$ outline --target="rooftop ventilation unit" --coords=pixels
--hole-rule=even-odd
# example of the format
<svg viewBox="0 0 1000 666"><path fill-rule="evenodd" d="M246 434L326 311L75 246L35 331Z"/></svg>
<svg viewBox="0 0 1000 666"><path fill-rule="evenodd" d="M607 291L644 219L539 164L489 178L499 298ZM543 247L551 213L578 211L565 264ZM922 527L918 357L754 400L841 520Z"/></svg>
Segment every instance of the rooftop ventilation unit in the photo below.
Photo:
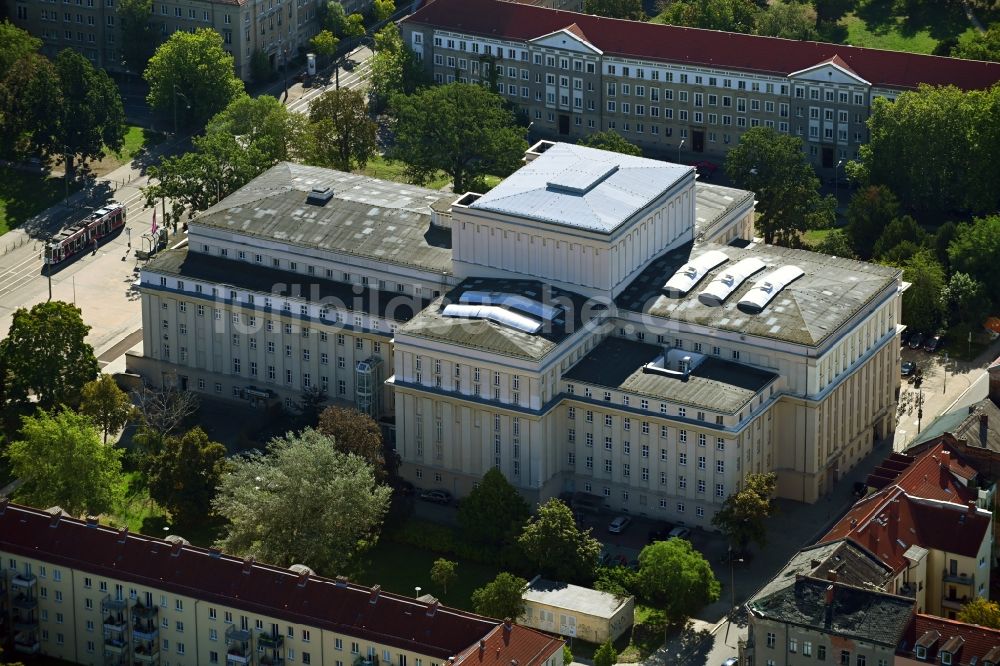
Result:
<svg viewBox="0 0 1000 666"><path fill-rule="evenodd" d="M765 263L759 259L751 257L740 261L715 277L699 295L699 301L708 306L721 306L723 302L751 276L766 267Z"/></svg>
<svg viewBox="0 0 1000 666"><path fill-rule="evenodd" d="M712 269L728 260L728 256L723 252L716 250L711 250L691 260L677 271L664 286L664 290L669 297L678 298L685 295Z"/></svg>
<svg viewBox="0 0 1000 666"><path fill-rule="evenodd" d="M332 199L334 193L332 188L327 187L325 188L313 188L307 196L306 203L308 204L323 207Z"/></svg>
<svg viewBox="0 0 1000 666"><path fill-rule="evenodd" d="M497 292L467 291L459 297L460 303L471 305L496 305L520 311L550 322L560 315L560 309L554 306L548 305L524 296L509 293Z"/></svg>
<svg viewBox="0 0 1000 666"><path fill-rule="evenodd" d="M486 319L496 323L525 333L534 334L541 330L542 324L535 320L497 306L481 305L449 304L444 308L443 315L449 317L476 319Z"/></svg>
<svg viewBox="0 0 1000 666"><path fill-rule="evenodd" d="M797 266L787 265L779 268L757 281L738 303L738 308L749 314L759 314L777 294L789 284L804 275L804 271Z"/></svg>

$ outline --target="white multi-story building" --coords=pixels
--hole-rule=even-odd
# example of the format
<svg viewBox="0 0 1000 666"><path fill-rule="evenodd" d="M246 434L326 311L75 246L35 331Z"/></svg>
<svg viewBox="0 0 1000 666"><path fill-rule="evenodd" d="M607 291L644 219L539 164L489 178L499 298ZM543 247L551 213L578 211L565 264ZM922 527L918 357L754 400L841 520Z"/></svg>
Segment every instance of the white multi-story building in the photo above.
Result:
<svg viewBox="0 0 1000 666"><path fill-rule="evenodd" d="M192 222L188 247L158 256L142 273L144 353L128 365L154 384L176 380L181 387L257 401L292 400L302 389L319 386L382 419L402 459L401 473L418 485L466 494L488 469L496 466L531 500L571 491L597 494L611 508L707 525L712 514L748 473L775 471L780 495L812 502L893 429L899 372L897 332L901 284L899 270L807 252L757 244L751 240L753 202L751 193L697 183L693 168L569 145L541 143L528 152L527 165L485 195L469 193L453 201L434 191L303 166L281 164Z"/></svg>

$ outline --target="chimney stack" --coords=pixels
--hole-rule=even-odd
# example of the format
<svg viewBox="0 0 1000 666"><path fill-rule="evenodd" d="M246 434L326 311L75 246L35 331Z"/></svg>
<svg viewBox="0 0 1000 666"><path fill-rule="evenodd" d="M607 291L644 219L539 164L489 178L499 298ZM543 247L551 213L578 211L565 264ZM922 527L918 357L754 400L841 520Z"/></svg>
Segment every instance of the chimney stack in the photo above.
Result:
<svg viewBox="0 0 1000 666"><path fill-rule="evenodd" d="M128 527L124 527L119 530L118 535L118 543L122 544L126 543L128 534Z"/></svg>
<svg viewBox="0 0 1000 666"><path fill-rule="evenodd" d="M968 505L967 512L970 514L975 514L977 510L977 503L973 500L969 500Z"/></svg>
<svg viewBox="0 0 1000 666"><path fill-rule="evenodd" d="M175 557L179 557L183 545L180 541L176 541L171 543L171 556Z"/></svg>
<svg viewBox="0 0 1000 666"><path fill-rule="evenodd" d="M832 584L826 587L825 594L825 602L827 606L831 606L834 598L834 586Z"/></svg>
<svg viewBox="0 0 1000 666"><path fill-rule="evenodd" d="M309 571L301 571L298 575L298 587L305 587L309 577Z"/></svg>
<svg viewBox="0 0 1000 666"><path fill-rule="evenodd" d="M434 617L439 606L439 602L435 600L435 601L430 604L429 605L426 612L427 617Z"/></svg>
<svg viewBox="0 0 1000 666"><path fill-rule="evenodd" d="M89 527L96 527L98 524L98 520L96 516L91 515L86 517L85 524Z"/></svg>
<svg viewBox="0 0 1000 666"><path fill-rule="evenodd" d="M380 594L381 587L378 583L371 588L370 599L370 604L375 604Z"/></svg>
<svg viewBox="0 0 1000 666"><path fill-rule="evenodd" d="M243 563L243 570L242 568L243 573L247 575L251 573L254 564L255 558L252 556L248 556Z"/></svg>

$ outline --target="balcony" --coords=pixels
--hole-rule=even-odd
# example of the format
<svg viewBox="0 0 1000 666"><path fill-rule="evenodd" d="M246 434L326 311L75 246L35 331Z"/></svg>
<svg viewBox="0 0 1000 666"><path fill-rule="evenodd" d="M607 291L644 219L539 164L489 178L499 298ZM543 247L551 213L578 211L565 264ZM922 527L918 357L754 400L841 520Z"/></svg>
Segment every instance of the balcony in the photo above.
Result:
<svg viewBox="0 0 1000 666"><path fill-rule="evenodd" d="M132 630L132 636L134 640L151 641L158 641L158 626L154 623L137 621L133 623Z"/></svg>
<svg viewBox="0 0 1000 666"><path fill-rule="evenodd" d="M37 598L27 594L17 594L12 600L12 607L25 610L32 610L38 606Z"/></svg>
<svg viewBox="0 0 1000 666"><path fill-rule="evenodd" d="M250 664L250 655L248 650L246 653L230 649L228 650L226 655L227 663L238 664Z"/></svg>
<svg viewBox="0 0 1000 666"><path fill-rule="evenodd" d="M154 643L150 649L144 649L136 648L134 652L134 659L139 662L146 663L152 663L158 660L159 655L158 646Z"/></svg>
<svg viewBox="0 0 1000 666"><path fill-rule="evenodd" d="M259 663L263 666L284 666L284 660L283 658L271 655L264 655L260 657Z"/></svg>
<svg viewBox="0 0 1000 666"><path fill-rule="evenodd" d="M961 597L943 597L941 601L943 607L952 609L959 610L971 600L971 597L967 596Z"/></svg>
<svg viewBox="0 0 1000 666"><path fill-rule="evenodd" d="M966 574L952 574L947 571L949 570L944 570L942 580L948 583L966 585L971 587L974 586L975 582L974 576L970 576Z"/></svg>
<svg viewBox="0 0 1000 666"><path fill-rule="evenodd" d="M353 662L353 666L378 666L379 662L379 659L377 655L369 655L368 657L364 657L359 655Z"/></svg>
<svg viewBox="0 0 1000 666"><path fill-rule="evenodd" d="M110 615L103 618L103 627L106 631L117 632L124 632L127 627L127 623L123 614L116 615Z"/></svg>
<svg viewBox="0 0 1000 666"><path fill-rule="evenodd" d="M258 635L257 642L257 646L267 649L274 649L281 648L283 645L284 636L280 634L276 636L270 634L262 633Z"/></svg>
<svg viewBox="0 0 1000 666"><path fill-rule="evenodd" d="M138 603L131 608L131 613L134 617L145 620L153 619L158 616L158 606L146 606L140 603Z"/></svg>
<svg viewBox="0 0 1000 666"><path fill-rule="evenodd" d="M11 586L23 588L28 588L34 585L37 579L33 574L15 574L11 579Z"/></svg>
<svg viewBox="0 0 1000 666"><path fill-rule="evenodd" d="M37 629L39 620L38 619L34 612L22 612L19 611L12 613L11 620L15 631L31 631Z"/></svg>
<svg viewBox="0 0 1000 666"><path fill-rule="evenodd" d="M40 645L37 639L33 639L33 642L23 642L15 640L14 647L15 652L26 654L38 654L40 649Z"/></svg>
<svg viewBox="0 0 1000 666"><path fill-rule="evenodd" d="M104 650L106 654L119 655L123 654L127 643L124 640L115 638L105 638L104 643Z"/></svg>
<svg viewBox="0 0 1000 666"><path fill-rule="evenodd" d="M101 605L102 612L116 612L120 613L127 609L127 602L123 599L115 599L109 594L102 600Z"/></svg>

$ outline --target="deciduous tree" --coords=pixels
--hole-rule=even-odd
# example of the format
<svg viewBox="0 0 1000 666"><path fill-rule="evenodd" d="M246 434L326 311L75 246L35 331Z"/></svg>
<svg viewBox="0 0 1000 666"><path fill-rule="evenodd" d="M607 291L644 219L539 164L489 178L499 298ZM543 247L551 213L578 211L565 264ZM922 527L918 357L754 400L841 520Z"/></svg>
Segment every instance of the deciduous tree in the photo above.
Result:
<svg viewBox="0 0 1000 666"><path fill-rule="evenodd" d="M593 578L602 544L591 536L591 529L582 530L577 526L570 508L557 498L553 498L538 507L536 513L525 526L518 541L528 561L546 576L557 580L588 584Z"/></svg>
<svg viewBox="0 0 1000 666"><path fill-rule="evenodd" d="M613 130L606 130L593 133L586 136L578 142L581 145L593 148L635 156L642 156L642 151L638 146L630 142Z"/></svg>
<svg viewBox="0 0 1000 666"><path fill-rule="evenodd" d="M9 21L5 19L0 22L0 44L3 44L3 49L0 49L0 81L5 78L13 64L22 58L38 52L42 44L41 40L33 36L26 31L14 25Z"/></svg>
<svg viewBox="0 0 1000 666"><path fill-rule="evenodd" d="M772 498L776 488L776 475L772 473L764 474L748 474L741 489L727 497L722 506L712 519L712 524L720 529L728 538L731 546L739 552L744 552L752 541L763 547L767 537L765 521L771 514L773 510Z"/></svg>
<svg viewBox="0 0 1000 666"><path fill-rule="evenodd" d="M55 59L55 67L59 77L63 105L58 109L59 119L51 152L64 155L65 161L66 178L73 178L75 160L96 160L104 157L106 149L118 151L122 148L126 129L124 109L117 86L104 70L95 68L81 53L71 49L63 49Z"/></svg>
<svg viewBox="0 0 1000 666"><path fill-rule="evenodd" d="M153 0L119 0L116 10L121 30L121 49L122 59L127 69L131 72L138 75L145 71L146 67L156 48L159 38L156 27L153 21Z"/></svg>
<svg viewBox="0 0 1000 666"><path fill-rule="evenodd" d="M800 234L806 230L830 227L834 219L835 202L832 196L822 197L819 192L820 182L802 150L802 140L798 137L782 134L769 127L754 127L745 132L736 147L727 154L725 165L726 172L738 187L753 191L757 196L757 226L766 243L795 247L798 243Z"/></svg>
<svg viewBox="0 0 1000 666"><path fill-rule="evenodd" d="M760 35L800 40L814 40L818 39L817 24L817 14L815 9L810 3L790 2L784 2L780 0L775 0L755 16L755 23L756 33Z"/></svg>
<svg viewBox="0 0 1000 666"><path fill-rule="evenodd" d="M873 248L873 255L882 261L892 263L901 263L910 257L913 252L907 248L918 248L925 245L928 240L927 234L911 216L904 215L890 221L884 228Z"/></svg>
<svg viewBox="0 0 1000 666"><path fill-rule="evenodd" d="M378 126L369 116L366 97L362 89L351 89L346 87L325 92L310 104L310 129L311 139L310 162L322 166L329 166L342 171L351 171L356 168L363 168L376 153Z"/></svg>
<svg viewBox="0 0 1000 666"><path fill-rule="evenodd" d="M518 535L524 523L530 515L528 504L524 499L497 468L491 468L483 477L479 484L461 503L458 510L458 521L466 538L478 543L498 548Z"/></svg>
<svg viewBox="0 0 1000 666"><path fill-rule="evenodd" d="M324 409L319 417L318 431L331 439L334 446L341 451L359 456L370 464L377 479L384 480L386 476L385 454L384 443L380 427L371 417L355 409L333 405Z"/></svg>
<svg viewBox="0 0 1000 666"><path fill-rule="evenodd" d="M946 309L947 324L966 323L972 326L978 326L990 312L991 306L991 301L988 291L984 285L967 274L957 270L950 277L945 288L942 299Z"/></svg>
<svg viewBox="0 0 1000 666"><path fill-rule="evenodd" d="M437 558L434 562L430 571L430 576L432 581L443 588L444 594L447 594L447 588L449 584L454 581L457 576L457 562L451 561L444 558Z"/></svg>
<svg viewBox="0 0 1000 666"><path fill-rule="evenodd" d="M756 5L750 0L669 0L656 18L657 22L683 26L743 33L753 33L756 15L759 11Z"/></svg>
<svg viewBox="0 0 1000 666"><path fill-rule="evenodd" d="M846 230L855 252L864 260L872 257L875 244L889 223L899 215L899 201L887 187L878 185L864 187L860 189L851 197L846 214L847 220Z"/></svg>
<svg viewBox="0 0 1000 666"><path fill-rule="evenodd" d="M812 249L820 253L852 259L857 258L853 248L849 237L843 229L837 229L832 231L824 238L818 244L814 245Z"/></svg>
<svg viewBox="0 0 1000 666"><path fill-rule="evenodd" d="M223 110L235 99L245 93L243 83L234 75L234 59L225 50L221 35L214 30L201 28L194 32L176 31L158 48L150 60L143 76L150 86L147 101L153 109L172 119L175 104L180 127L200 128L212 117Z"/></svg>
<svg viewBox="0 0 1000 666"><path fill-rule="evenodd" d="M584 0L584 13L607 17L640 21L644 21L648 19L643 6L642 0Z"/></svg>
<svg viewBox="0 0 1000 666"><path fill-rule="evenodd" d="M501 572L494 580L482 587L475 590L472 594L472 603L476 612L484 616L500 619L510 618L516 621L524 612L525 604L522 595L528 584L526 580L506 572Z"/></svg>
<svg viewBox="0 0 1000 666"><path fill-rule="evenodd" d="M179 437L168 437L165 441L162 451L150 461L147 481L151 497L170 512L173 522L178 525L196 525L211 510L211 503L226 465L226 448L221 444L210 440L205 432L198 426Z"/></svg>
<svg viewBox="0 0 1000 666"><path fill-rule="evenodd" d="M83 322L80 308L58 300L35 305L29 310L21 308L15 311L7 337L0 342L0 357L7 370L6 397L16 403L25 403L32 393L42 409L48 409L64 404L75 406L79 403L82 387L98 375L98 364L91 345L84 340L91 328Z"/></svg>
<svg viewBox="0 0 1000 666"><path fill-rule="evenodd" d="M969 31L969 35L963 35L956 46L950 51L952 57L984 61L1000 62L1000 23L994 23L988 27L985 32Z"/></svg>
<svg viewBox="0 0 1000 666"><path fill-rule="evenodd" d="M719 597L721 587L708 562L686 539L675 538L646 545L639 554L639 577L641 594L651 603L663 608L668 618L675 621L689 617L704 605L716 601Z"/></svg>
<svg viewBox="0 0 1000 666"><path fill-rule="evenodd" d="M17 158L34 154L51 154L55 149L63 105L63 96L59 76L52 61L37 53L29 53L11 64L4 77L0 81L0 154Z"/></svg>
<svg viewBox="0 0 1000 666"><path fill-rule="evenodd" d="M618 653L610 639L608 639L595 650L593 658L594 666L613 666L617 663Z"/></svg>
<svg viewBox="0 0 1000 666"><path fill-rule="evenodd" d="M375 23L379 23L387 20L395 13L396 9L394 0L373 0L371 8L372 21Z"/></svg>
<svg viewBox="0 0 1000 666"><path fill-rule="evenodd" d="M310 46L323 62L327 62L336 52L340 40L330 30L324 29L311 38L310 42Z"/></svg>
<svg viewBox="0 0 1000 666"><path fill-rule="evenodd" d="M103 513L112 510L123 496L125 486L121 464L121 450L101 443L99 432L87 416L65 409L52 414L41 409L37 415L24 417L20 440L13 442L6 452L14 476L23 482L14 495L17 499L31 505L45 507L58 505L74 516Z"/></svg>
<svg viewBox="0 0 1000 666"><path fill-rule="evenodd" d="M903 294L902 320L913 330L928 332L935 332L943 322L944 304L942 300L945 284L945 277L943 269L931 250L921 248L903 264L903 279L911 284Z"/></svg>
<svg viewBox="0 0 1000 666"><path fill-rule="evenodd" d="M216 513L228 521L218 547L239 556L253 555L258 560L285 566L302 563L323 574L342 573L356 562L355 558L375 543L390 499L391 489L378 483L371 465L359 456L343 453L330 438L315 430L307 429L298 435L288 435L270 441L265 454L234 460L223 476L212 504ZM307 516L309 521L295 520L293 516Z"/></svg>
<svg viewBox="0 0 1000 666"><path fill-rule="evenodd" d="M117 432L138 414L127 393L121 390L112 376L108 374L101 374L97 379L89 382L82 387L80 409L81 413L90 417L93 422L103 433L103 442L107 443L108 434Z"/></svg>
<svg viewBox="0 0 1000 666"><path fill-rule="evenodd" d="M957 616L958 621L970 624L996 629L1000 629L1000 604L994 601L981 597L975 597L962 607Z"/></svg>
<svg viewBox="0 0 1000 666"><path fill-rule="evenodd" d="M197 394L179 389L173 381L165 381L162 388L145 387L141 390L133 393L137 411L141 424L140 431L135 438L143 453L149 456L158 455L161 451L164 440L178 431L187 419L197 412L199 405Z"/></svg>
<svg viewBox="0 0 1000 666"><path fill-rule="evenodd" d="M1000 304L1000 293L997 288L1000 283L1000 215L991 215L958 226L948 249L952 270L966 273L984 285L992 286L990 292L995 306Z"/></svg>
<svg viewBox="0 0 1000 666"><path fill-rule="evenodd" d="M400 94L408 95L420 88L430 84L426 71L410 49L404 44L397 25L391 21L374 35L375 49L374 54L369 60L369 105L373 112L380 113L385 109L393 95Z"/></svg>
<svg viewBox="0 0 1000 666"><path fill-rule="evenodd" d="M420 184L437 171L443 171L452 177L454 192L465 192L487 174L507 175L519 166L527 145L525 139L526 129L517 125L514 114L506 108L504 100L494 92L477 84L452 83L422 90L408 96L396 95L391 104L395 120L396 144L390 156L405 163L408 176Z"/></svg>
<svg viewBox="0 0 1000 666"><path fill-rule="evenodd" d="M982 213L995 211L1000 203L1000 163L990 157L1000 151L1000 86L984 91L963 91L953 86L941 87L921 86L918 90L902 93L892 102L882 98L875 98L869 120L870 141L860 148L860 167L858 174L863 182L886 185L903 201L916 210L931 213L956 210Z"/></svg>

